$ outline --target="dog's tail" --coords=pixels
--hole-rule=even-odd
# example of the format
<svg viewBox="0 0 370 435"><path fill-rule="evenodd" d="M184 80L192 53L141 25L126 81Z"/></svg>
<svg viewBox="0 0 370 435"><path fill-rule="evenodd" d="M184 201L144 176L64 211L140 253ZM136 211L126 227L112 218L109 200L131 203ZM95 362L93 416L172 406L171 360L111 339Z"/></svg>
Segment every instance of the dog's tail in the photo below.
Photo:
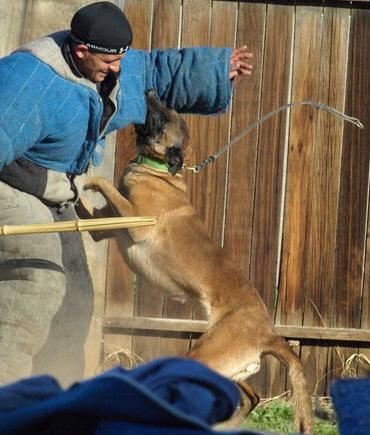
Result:
<svg viewBox="0 0 370 435"><path fill-rule="evenodd" d="M287 341L280 336L276 336L270 344L268 354L271 354L277 358L288 368L293 391L293 401L295 412L295 417L297 425L299 425L300 431L306 434L313 434L313 416L311 400L308 390L306 379L301 361L291 348Z"/></svg>

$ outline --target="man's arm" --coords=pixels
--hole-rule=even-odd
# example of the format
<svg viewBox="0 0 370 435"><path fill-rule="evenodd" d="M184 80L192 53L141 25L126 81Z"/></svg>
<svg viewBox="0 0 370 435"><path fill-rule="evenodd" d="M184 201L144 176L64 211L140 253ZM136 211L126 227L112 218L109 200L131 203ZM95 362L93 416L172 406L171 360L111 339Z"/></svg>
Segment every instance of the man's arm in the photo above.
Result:
<svg viewBox="0 0 370 435"><path fill-rule="evenodd" d="M168 105L183 113L193 113L212 114L226 111L230 103L232 94L232 85L230 79L231 58L233 50L229 48L217 48L201 47L199 48L191 48L159 50L155 50L148 54L147 73L147 88L154 87L161 98L165 99Z"/></svg>
<svg viewBox="0 0 370 435"><path fill-rule="evenodd" d="M237 49L204 47L200 48L186 48L179 50L172 49L164 50L155 50L150 53L150 62L149 71L153 74L150 78L160 97L166 99L168 105L174 107L178 112L212 114L226 111L231 100L232 90L232 82L236 76L250 76L253 68L249 60L254 56L245 45Z"/></svg>

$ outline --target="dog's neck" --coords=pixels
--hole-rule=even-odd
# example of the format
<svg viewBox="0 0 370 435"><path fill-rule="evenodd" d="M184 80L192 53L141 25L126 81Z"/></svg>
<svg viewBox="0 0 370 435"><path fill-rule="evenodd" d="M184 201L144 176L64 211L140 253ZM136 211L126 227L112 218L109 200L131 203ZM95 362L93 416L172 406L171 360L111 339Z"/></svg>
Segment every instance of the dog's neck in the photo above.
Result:
<svg viewBox="0 0 370 435"><path fill-rule="evenodd" d="M131 163L134 163L143 164L152 168L158 170L166 172L170 172L169 170L169 166L167 163L161 162L159 161L143 155L139 154L137 158Z"/></svg>
<svg viewBox="0 0 370 435"><path fill-rule="evenodd" d="M152 166L146 162L145 157L144 160L138 159L131 161L129 166L125 170L124 176L127 181L131 176L137 175L141 177L145 175L154 176L157 180L161 180L163 182L171 184L175 188L181 190L184 194L188 190L182 173L179 172L173 176L166 166L162 166L159 170L157 166ZM153 160L160 165L162 164L160 162ZM142 178L143 183L144 178Z"/></svg>

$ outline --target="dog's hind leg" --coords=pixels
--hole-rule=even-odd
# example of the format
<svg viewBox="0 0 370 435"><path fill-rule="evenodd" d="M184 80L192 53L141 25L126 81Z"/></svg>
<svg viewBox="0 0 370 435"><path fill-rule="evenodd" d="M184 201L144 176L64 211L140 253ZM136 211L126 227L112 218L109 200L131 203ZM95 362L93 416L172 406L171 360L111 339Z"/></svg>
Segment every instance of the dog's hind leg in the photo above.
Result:
<svg viewBox="0 0 370 435"><path fill-rule="evenodd" d="M207 365L223 375L232 379L237 382L241 391L241 405L236 419L244 418L256 407L259 402L259 397L253 389L245 380L253 374L259 371L260 365L260 358L261 352L254 346L246 345L246 341L240 333L240 323L234 321L235 317L231 314L223 317L201 336L195 345L188 353L188 357L199 361Z"/></svg>
<svg viewBox="0 0 370 435"><path fill-rule="evenodd" d="M238 381L237 383L242 393L242 404L243 410L247 411L246 414L247 415L257 406L260 401L260 398L251 386L245 381ZM244 397L248 398L250 403L249 405L244 403ZM246 408L248 405L249 407L248 412Z"/></svg>
<svg viewBox="0 0 370 435"><path fill-rule="evenodd" d="M239 388L241 395L241 399L240 403L238 407L232 416L227 420L223 422L216 424L215 427L216 430L225 430L238 428L244 422L246 418L254 408L259 404L260 398L252 388L246 381L238 381L237 384Z"/></svg>

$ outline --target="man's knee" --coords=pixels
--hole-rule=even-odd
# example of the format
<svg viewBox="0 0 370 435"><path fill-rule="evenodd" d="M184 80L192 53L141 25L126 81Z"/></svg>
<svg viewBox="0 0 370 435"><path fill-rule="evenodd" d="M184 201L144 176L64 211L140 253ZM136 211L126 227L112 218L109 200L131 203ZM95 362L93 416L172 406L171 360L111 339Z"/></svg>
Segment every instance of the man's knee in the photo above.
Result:
<svg viewBox="0 0 370 435"><path fill-rule="evenodd" d="M65 275L60 271L54 271L42 269L36 270L21 268L22 279L1 280L0 303L0 366L2 367L0 381L5 382L11 382L31 374L33 357L42 347L47 339L52 319L62 303L65 286ZM12 275L17 277L17 272L13 269ZM27 270L30 272L27 276Z"/></svg>

